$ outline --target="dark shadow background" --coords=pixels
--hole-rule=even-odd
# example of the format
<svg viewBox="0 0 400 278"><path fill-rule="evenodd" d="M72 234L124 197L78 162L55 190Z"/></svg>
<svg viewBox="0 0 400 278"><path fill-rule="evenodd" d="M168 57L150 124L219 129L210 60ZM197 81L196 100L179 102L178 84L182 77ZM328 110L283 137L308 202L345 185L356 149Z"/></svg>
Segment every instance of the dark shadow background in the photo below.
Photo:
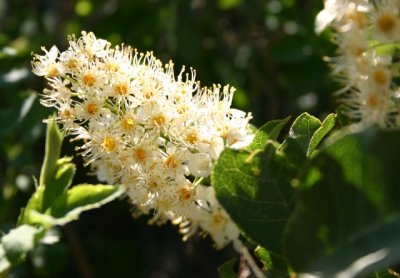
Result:
<svg viewBox="0 0 400 278"><path fill-rule="evenodd" d="M268 120L297 115L305 110L321 118L335 109L331 94L336 89L322 56L332 56L335 50L328 38L329 34L315 35L313 25L315 16L322 7L322 0L272 0L268 1L254 0L69 0L62 1L47 0L0 0L0 229L6 231L13 227L20 211L34 190L32 176L38 176L44 152L44 125L41 120L52 112L38 104L38 95L45 86L43 79L33 75L30 68L31 52L39 53L41 45L49 49L54 43L63 51L67 46L66 34L79 34L82 30L93 31L97 37L106 39L115 44L124 43L136 47L140 52L154 51L155 56L164 62L173 59L178 73L182 65L195 68L203 86L215 83L230 84L237 88L234 100L234 107L254 113L253 125L259 126ZM167 225L160 228L146 225L146 218L133 219L130 214L131 207L126 200L121 200L94 211L85 213L80 220L60 229L61 242L51 246L40 246L28 260L12 272L12 277L217 277L217 266L236 255L230 246L221 251L213 250L211 240L194 237L183 244L175 226ZM75 158L79 170L74 183L96 182L81 165L81 159ZM65 141L63 155L73 155L73 146Z"/></svg>

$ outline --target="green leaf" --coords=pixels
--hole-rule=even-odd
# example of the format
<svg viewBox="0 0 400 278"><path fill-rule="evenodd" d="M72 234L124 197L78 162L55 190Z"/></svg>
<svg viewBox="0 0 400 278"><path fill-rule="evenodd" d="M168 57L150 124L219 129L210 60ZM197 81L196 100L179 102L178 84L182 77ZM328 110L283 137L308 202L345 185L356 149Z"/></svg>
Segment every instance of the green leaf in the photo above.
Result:
<svg viewBox="0 0 400 278"><path fill-rule="evenodd" d="M23 209L22 209L19 217L17 223L18 226L25 224L33 224L32 220L30 216L31 211L40 211L42 207L43 201L43 192L45 191L45 187L41 186L39 186L28 201L27 206Z"/></svg>
<svg viewBox="0 0 400 278"><path fill-rule="evenodd" d="M46 138L45 151L45 155L40 175L40 180L39 185L45 185L49 183L56 172L57 165L57 161L60 156L62 140L63 140L63 135L59 129L57 124L54 119L49 119L47 125Z"/></svg>
<svg viewBox="0 0 400 278"><path fill-rule="evenodd" d="M62 195L71 185L76 169L75 165L68 162L72 159L68 158L62 158L57 161L57 167L55 175L49 179L48 184L47 184L43 193L43 200L41 212L47 210L58 196Z"/></svg>
<svg viewBox="0 0 400 278"><path fill-rule="evenodd" d="M347 277L355 277L364 276L372 272L389 266L400 259L400 204L399 200L400 194L398 167L400 161L399 130L391 131L370 128L359 132L344 132L336 137L314 157L300 182L299 201L293 216L288 224L285 241L285 247L287 258L295 270L308 273L312 273L327 277L333 277L342 274Z"/></svg>
<svg viewBox="0 0 400 278"><path fill-rule="evenodd" d="M1 244L5 252L4 252L9 262L14 265L19 263L25 260L27 253L32 250L35 246L38 239L38 235L41 233L41 229L36 228L32 226L26 225L22 225L12 230L1 238ZM4 262L3 258L0 260Z"/></svg>
<svg viewBox="0 0 400 278"><path fill-rule="evenodd" d="M215 188L217 198L246 237L255 243L264 247L275 256L283 256L283 235L288 219L292 213L294 205L294 200L293 196L294 190L293 186L298 184L297 178L303 166L308 163L307 152L312 142L312 149L314 149L332 125L332 116L328 117L324 125L316 118L304 113L294 121L287 138L278 148L275 141L268 140L268 136L276 137L283 126L288 119L276 121L265 125L257 135L252 148L257 149L252 152L243 150L239 151L227 149L223 151L215 165L211 177L212 184Z"/></svg>
<svg viewBox="0 0 400 278"><path fill-rule="evenodd" d="M289 277L287 266L285 261L280 257L275 256L275 255L270 253L269 251L264 248L260 246L259 246L255 249L255 253L257 257L263 264L264 268L268 273L271 277Z"/></svg>
<svg viewBox="0 0 400 278"><path fill-rule="evenodd" d="M287 117L287 118L279 120L273 120L268 122L261 127L256 131L255 136L252 143L248 146L249 150L254 150L263 149L265 146L268 140L275 140L277 139L279 135L281 130L289 120L290 118L291 117Z"/></svg>
<svg viewBox="0 0 400 278"><path fill-rule="evenodd" d="M6 253L2 245L0 243L0 278L7 277L8 277L9 270L11 269L11 264L9 260L7 258Z"/></svg>
<svg viewBox="0 0 400 278"><path fill-rule="evenodd" d="M240 5L243 0L218 0L217 5L218 3L218 7L222 10L227 10L232 9Z"/></svg>
<svg viewBox="0 0 400 278"><path fill-rule="evenodd" d="M347 126L355 122L354 121L350 116L349 113L350 108L345 105L342 104L337 107L335 113L336 111L337 119L338 123L342 126Z"/></svg>
<svg viewBox="0 0 400 278"><path fill-rule="evenodd" d="M288 148L292 148L287 145L293 144L297 144L305 155L306 155L309 149L311 141L313 137L315 132L322 126L320 120L312 116L305 112L296 118L289 131L289 135L287 139L283 143L281 148L283 149Z"/></svg>
<svg viewBox="0 0 400 278"><path fill-rule="evenodd" d="M47 128L46 147L46 151L41 173L40 182L35 192L29 200L25 209L22 210L18 220L18 225L27 224L33 224L32 216L31 212L33 211L37 213L43 213L50 207L57 197L61 195L71 186L73 178L75 174L76 168L74 164L70 163L72 158L69 157L59 158L61 147L63 137L55 121L50 119Z"/></svg>
<svg viewBox="0 0 400 278"><path fill-rule="evenodd" d="M372 277L375 278L392 278L399 277L400 275L394 271L390 269L386 269L378 272L375 272Z"/></svg>
<svg viewBox="0 0 400 278"><path fill-rule="evenodd" d="M293 189L290 185L290 181L294 175L294 171L286 162L286 158L281 154L277 152L275 147L272 143L268 143L264 151L256 151L251 153L229 149L225 149L220 156L214 167L211 177L212 184L215 188L218 200L241 230L243 234L254 242L265 247L269 250L278 254L282 253L282 234L287 220L291 213L292 207L292 199Z"/></svg>
<svg viewBox="0 0 400 278"><path fill-rule="evenodd" d="M32 211L30 215L34 222L42 224L46 227L50 227L56 225L64 225L69 222L77 219L82 212L100 207L105 204L110 202L120 196L125 192L123 186L101 185L96 185L82 184L73 187L69 190L57 198L53 204L48 209L45 214Z"/></svg>
<svg viewBox="0 0 400 278"><path fill-rule="evenodd" d="M321 125L315 132L311 138L308 148L307 152L307 156L310 156L315 149L325 136L331 131L335 124L336 119L336 115L334 114L329 114L322 123Z"/></svg>
<svg viewBox="0 0 400 278"><path fill-rule="evenodd" d="M238 277L237 272L236 274L234 270L236 263L237 265L237 258L234 258L224 263L220 266L218 268L218 273L221 278L236 278Z"/></svg>

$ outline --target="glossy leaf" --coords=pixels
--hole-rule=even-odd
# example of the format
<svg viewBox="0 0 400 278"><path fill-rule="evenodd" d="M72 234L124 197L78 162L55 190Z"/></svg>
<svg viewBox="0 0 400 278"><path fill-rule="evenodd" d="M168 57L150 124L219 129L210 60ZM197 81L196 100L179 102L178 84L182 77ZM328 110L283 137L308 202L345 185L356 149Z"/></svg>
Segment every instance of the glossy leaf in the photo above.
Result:
<svg viewBox="0 0 400 278"><path fill-rule="evenodd" d="M336 120L336 115L334 114L329 114L322 123L321 125L315 132L311 138L307 151L307 156L310 156L315 149L325 136L331 131L335 124Z"/></svg>
<svg viewBox="0 0 400 278"><path fill-rule="evenodd" d="M96 185L82 184L73 187L69 190L58 197L52 205L48 209L45 214L43 214L36 212L32 212L30 216L35 223L40 223L46 227L50 227L54 225L64 225L69 222L77 219L82 212L93 209L98 208L103 205L112 201L120 196L124 193L124 187L107 185Z"/></svg>
<svg viewBox="0 0 400 278"><path fill-rule="evenodd" d="M270 276L275 277L289 277L287 266L287 265L285 261L282 257L278 257L273 254L272 254L267 250L264 248L260 246L258 246L255 250L255 254L257 257L262 263L264 267L264 269Z"/></svg>
<svg viewBox="0 0 400 278"><path fill-rule="evenodd" d="M56 173L57 161L60 157L61 147L63 136L57 125L56 121L53 119L49 119L49 121L47 124L46 138L45 151L45 155L41 171L39 185L45 185L50 182L52 178Z"/></svg>
<svg viewBox="0 0 400 278"><path fill-rule="evenodd" d="M312 161L300 183L299 202L294 215L288 226L285 247L287 257L295 270L330 277L342 274L348 277L362 277L371 272L387 267L400 259L400 202L398 201L400 194L398 167L400 163L400 148L398 142L400 131L388 131L370 128L360 132L350 132L335 136L332 142L319 152Z"/></svg>
<svg viewBox="0 0 400 278"><path fill-rule="evenodd" d="M43 203L43 195L45 188L46 187L40 186L39 186L28 201L26 207L22 209L20 215L18 219L17 225L29 224L33 224L30 214L33 211L40 211L41 208Z"/></svg>
<svg viewBox="0 0 400 278"><path fill-rule="evenodd" d="M278 256L282 255L282 237L287 221L291 214L294 205L293 190L292 184L296 181L299 170L307 161L307 152L316 132L321 128L321 130L314 138L314 149L331 125L332 118L328 118L325 126L321 127L321 122L316 118L304 112L295 120L290 129L288 138L278 147L273 141L268 141L268 136L276 139L280 130L288 119L267 123L256 136L252 145L256 150L252 152L244 151L224 150L214 167L211 177L212 183L216 190L217 198L241 230L245 236ZM265 149L257 149L263 146Z"/></svg>
<svg viewBox="0 0 400 278"><path fill-rule="evenodd" d="M285 157L278 153L272 143L268 143L264 151L256 151L251 153L229 149L224 150L220 157L215 165L211 178L213 186L215 187L217 197L219 201L239 227L245 236L257 243L276 253L281 253L281 238L287 219L291 213L292 203L292 194L293 190L290 185L291 173L285 165Z"/></svg>
<svg viewBox="0 0 400 278"><path fill-rule="evenodd" d="M48 207L49 208L56 198L61 195L71 186L73 178L75 174L76 168L74 164L70 162L71 158L62 158L57 161L57 168L54 176L49 179L44 191L42 209L41 211L45 211Z"/></svg>
<svg viewBox="0 0 400 278"><path fill-rule="evenodd" d="M289 121L290 117L280 120L273 120L268 122L261 127L256 131L255 136L252 143L248 146L249 150L254 150L263 149L265 146L268 140L277 140L278 136L279 136L280 132L287 122Z"/></svg>
<svg viewBox="0 0 400 278"><path fill-rule="evenodd" d="M315 133L321 126L320 120L312 116L307 113L304 113L298 116L292 125L289 131L289 135L287 139L282 143L281 149L289 149L288 153L292 156L299 156L307 154L310 146L311 141ZM301 149L302 153L300 154L294 153L300 151ZM293 144L298 145L293 149ZM294 151L295 148L298 151Z"/></svg>
<svg viewBox="0 0 400 278"><path fill-rule="evenodd" d="M54 120L49 120L47 126L45 156L41 171L40 182L35 192L29 200L26 207L23 210L18 220L18 225L27 224L32 224L31 213L33 211L40 213L45 212L51 205L57 197L63 194L72 183L73 178L75 174L76 168L74 164L70 162L71 158L67 157L59 159L63 136L56 123Z"/></svg>

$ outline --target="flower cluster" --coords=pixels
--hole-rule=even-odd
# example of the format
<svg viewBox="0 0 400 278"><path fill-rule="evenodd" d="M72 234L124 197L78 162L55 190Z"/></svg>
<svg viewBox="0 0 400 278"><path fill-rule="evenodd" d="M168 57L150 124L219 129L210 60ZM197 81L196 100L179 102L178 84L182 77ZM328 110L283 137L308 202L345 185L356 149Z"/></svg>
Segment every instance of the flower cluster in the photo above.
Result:
<svg viewBox="0 0 400 278"><path fill-rule="evenodd" d="M45 55L34 55L32 63L34 73L47 79L49 87L43 91L41 102L44 106L55 107L58 111L57 120L62 126L65 133L82 142L78 150L83 157L86 164L91 166L100 180L111 184L120 183L126 186L128 195L135 207L135 215L152 213L151 223L162 224L168 221L178 224L184 240L198 230L210 235L219 249L239 237L239 231L228 215L217 201L213 187L208 185L210 173L217 158L225 147L240 148L250 143L253 137L247 124L252 115L230 108L234 89L227 86L223 87L215 85L210 88L201 87L195 79L195 71L186 73L184 67L176 78L172 62L164 65L150 53L140 53L130 47L122 45L113 47L105 40L99 39L92 33L82 32L82 37L69 36L69 48L61 53L55 45L50 50L42 49Z"/></svg>
<svg viewBox="0 0 400 278"><path fill-rule="evenodd" d="M344 111L352 121L364 125L376 124L383 127L396 127L400 126L399 88L396 79L399 75L395 57L398 51L397 45L400 39L400 0L392 0L371 1L366 0L326 0L324 10L319 13L316 20L316 31L319 32L329 25L333 27L336 33L335 40L338 46L339 56L333 60L333 73L340 77L344 85L343 89L338 92L340 98L344 105Z"/></svg>

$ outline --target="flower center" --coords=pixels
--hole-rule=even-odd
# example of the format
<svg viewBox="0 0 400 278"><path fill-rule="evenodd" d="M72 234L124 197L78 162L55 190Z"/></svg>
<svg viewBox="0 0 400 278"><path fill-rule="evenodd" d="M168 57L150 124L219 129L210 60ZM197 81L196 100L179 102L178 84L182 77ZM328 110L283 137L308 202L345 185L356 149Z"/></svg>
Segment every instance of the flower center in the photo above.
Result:
<svg viewBox="0 0 400 278"><path fill-rule="evenodd" d="M166 121L165 117L161 114L159 114L153 117L153 123L159 126L160 126L164 125Z"/></svg>
<svg viewBox="0 0 400 278"><path fill-rule="evenodd" d="M388 75L383 68L379 68L375 70L373 74L373 78L375 82L376 83L381 86L385 86L389 83L389 79Z"/></svg>
<svg viewBox="0 0 400 278"><path fill-rule="evenodd" d="M190 188L186 185L180 189L179 192L179 196L180 200L184 201L185 200L190 200L192 197L192 189Z"/></svg>
<svg viewBox="0 0 400 278"><path fill-rule="evenodd" d="M138 160L142 162L144 162L146 160L147 156L146 151L144 149L140 148L136 148L135 151L135 155Z"/></svg>
<svg viewBox="0 0 400 278"><path fill-rule="evenodd" d="M94 84L96 80L93 74L86 74L85 76L84 74L82 81L85 85L91 87L89 86L93 86L93 84Z"/></svg>
<svg viewBox="0 0 400 278"><path fill-rule="evenodd" d="M67 108L63 110L61 114L63 118L72 118L73 116L73 110L69 108Z"/></svg>
<svg viewBox="0 0 400 278"><path fill-rule="evenodd" d="M99 108L97 104L92 102L90 102L86 104L86 111L89 115L93 116L97 114L98 114L99 110Z"/></svg>
<svg viewBox="0 0 400 278"><path fill-rule="evenodd" d="M193 144L198 141L198 137L196 133L192 132L192 133L187 134L185 140L190 143Z"/></svg>
<svg viewBox="0 0 400 278"><path fill-rule="evenodd" d="M367 105L372 108L376 108L374 107L378 106L379 102L379 98L374 94L373 94L369 96L367 100Z"/></svg>
<svg viewBox="0 0 400 278"><path fill-rule="evenodd" d="M381 14L377 19L377 25L380 31L384 33L388 33L392 32L395 28L396 22L396 18L393 14L389 13L387 14Z"/></svg>
<svg viewBox="0 0 400 278"><path fill-rule="evenodd" d="M121 123L122 127L125 131L130 131L134 128L135 124L135 123L134 119L129 117L124 117L126 118L123 118Z"/></svg>
<svg viewBox="0 0 400 278"><path fill-rule="evenodd" d="M48 77L55 77L59 75L59 72L55 65L54 65L50 67L47 74Z"/></svg>
<svg viewBox="0 0 400 278"><path fill-rule="evenodd" d="M178 161L176 157L173 155L169 155L165 160L164 162L167 167L171 169L175 169L178 165Z"/></svg>
<svg viewBox="0 0 400 278"><path fill-rule="evenodd" d="M218 213L215 213L212 217L212 224L216 226L220 226L224 225L227 221L226 217L220 213L216 212Z"/></svg>
<svg viewBox="0 0 400 278"><path fill-rule="evenodd" d="M72 70L76 69L77 68L77 64L78 64L77 60L73 58L72 58L70 59L69 59L67 63L67 67Z"/></svg>
<svg viewBox="0 0 400 278"><path fill-rule="evenodd" d="M117 95L126 95L128 91L128 87L126 83L119 83L121 84L117 84L114 86L114 90Z"/></svg>
<svg viewBox="0 0 400 278"><path fill-rule="evenodd" d="M115 150L116 148L116 140L112 137L105 137L103 140L101 145L105 151L106 150L107 152L111 152Z"/></svg>

